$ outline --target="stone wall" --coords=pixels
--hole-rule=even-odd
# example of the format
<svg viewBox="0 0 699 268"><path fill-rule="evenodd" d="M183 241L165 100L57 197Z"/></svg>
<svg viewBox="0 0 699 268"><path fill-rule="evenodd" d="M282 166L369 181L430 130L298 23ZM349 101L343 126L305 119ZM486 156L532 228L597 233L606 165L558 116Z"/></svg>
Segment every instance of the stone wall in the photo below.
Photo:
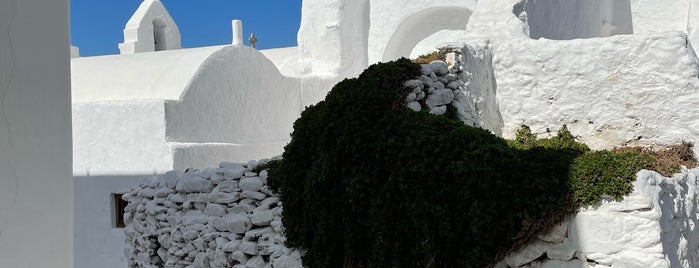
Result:
<svg viewBox="0 0 699 268"><path fill-rule="evenodd" d="M458 118L468 126L481 127L500 135L502 130L502 118L499 112L496 97L497 84L493 73L492 54L488 48L475 49L468 45L454 44L444 48L452 51L448 56L447 62L438 60L427 64L421 64L421 75L404 83L404 87L408 92L405 102L407 107L415 111L427 110L433 114L440 115L445 114L450 107L454 110Z"/></svg>
<svg viewBox="0 0 699 268"><path fill-rule="evenodd" d="M301 252L284 247L285 239L280 217L282 206L277 195L266 186L267 171L253 172L257 164L267 162L261 159L260 163L251 160L248 164L223 163L218 167L202 171L192 170L184 172L172 171L165 175L144 180L139 187L124 196L129 203L126 210L126 257L131 267L301 267ZM500 268L530 267L565 268L595 267L658 268L675 267L690 268L699 266L699 237L697 233L697 186L699 182L699 169L685 170L668 179L655 172L645 170L638 172L633 192L621 201L606 200L597 205L584 208L527 247L510 255L495 267Z"/></svg>
<svg viewBox="0 0 699 268"><path fill-rule="evenodd" d="M172 171L162 176L154 177L145 180L136 188L122 197L129 203L125 210L126 257L130 267L301 267L301 254L284 246L285 239L280 216L282 209L277 195L266 186L267 171L253 172L258 164L265 164L267 160L251 161L246 164L230 163L221 163L219 167L202 170Z"/></svg>
<svg viewBox="0 0 699 268"><path fill-rule="evenodd" d="M620 202L604 201L598 205L580 209L578 213L559 225L549 234L543 236L523 250L512 254L496 267L501 268L512 267L573 268L589 267L600 268L618 267L635 268L699 267L699 238L696 227L697 223L697 185L699 181L699 169L684 170L668 179L655 172L645 170L638 172L633 192Z"/></svg>

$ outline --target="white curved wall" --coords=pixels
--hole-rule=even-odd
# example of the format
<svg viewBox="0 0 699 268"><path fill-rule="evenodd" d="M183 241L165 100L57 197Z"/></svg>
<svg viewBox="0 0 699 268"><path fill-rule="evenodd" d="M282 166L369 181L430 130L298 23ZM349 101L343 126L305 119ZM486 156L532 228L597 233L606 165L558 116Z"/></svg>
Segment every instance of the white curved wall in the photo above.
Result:
<svg viewBox="0 0 699 268"><path fill-rule="evenodd" d="M416 45L429 36L442 30L456 30L465 29L469 18L472 13L470 9L456 6L445 6L439 7L427 8L402 20L394 32L386 45L382 58L383 63L403 57L409 57L413 49ZM439 42L453 41L451 40L443 40Z"/></svg>
<svg viewBox="0 0 699 268"><path fill-rule="evenodd" d="M477 0L427 0L423 1L405 0L371 0L371 9L370 13L371 27L369 30L369 49L368 53L369 63L372 64L382 60L386 47L396 31L405 19L422 11L429 8L451 6L465 8L472 10L475 8ZM435 32L434 31L424 36L426 37ZM441 42L452 41L453 40L445 40ZM464 19L456 19L460 22Z"/></svg>
<svg viewBox="0 0 699 268"><path fill-rule="evenodd" d="M211 54L224 46L214 46L198 48L167 51L155 53L142 53L123 55L115 55L92 57L75 58L71 60L71 66L72 98L73 102L116 101L125 100L146 100L150 99L171 100L178 100L201 65Z"/></svg>
<svg viewBox="0 0 699 268"><path fill-rule="evenodd" d="M144 0L137 10L127 23L124 29L124 43L119 43L119 48L122 54L127 54L175 49L181 48L181 38L179 29L162 3L158 0Z"/></svg>
<svg viewBox="0 0 699 268"><path fill-rule="evenodd" d="M273 63L257 50L243 46L238 47L228 46L214 53L204 62L179 101L168 101L165 108L168 141L177 142L230 143L238 144L249 143L274 142L288 140L294 120L299 117L301 111L298 79L283 77ZM211 127L217 125L217 130Z"/></svg>
<svg viewBox="0 0 699 268"><path fill-rule="evenodd" d="M1 0L0 5L0 87L0 267L15 268L53 267L64 268L73 268L73 222L71 167L71 153L69 16L69 4L67 0Z"/></svg>

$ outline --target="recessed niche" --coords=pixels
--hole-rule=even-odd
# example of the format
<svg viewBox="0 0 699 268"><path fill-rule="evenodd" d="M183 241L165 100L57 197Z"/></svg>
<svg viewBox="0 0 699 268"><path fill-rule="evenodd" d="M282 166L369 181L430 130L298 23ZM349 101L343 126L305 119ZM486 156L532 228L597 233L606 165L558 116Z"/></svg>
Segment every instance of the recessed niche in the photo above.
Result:
<svg viewBox="0 0 699 268"><path fill-rule="evenodd" d="M631 6L629 0L522 0L513 7L513 13L525 23L524 31L533 39L543 38L557 40L568 40L582 38L605 37L616 35L633 33Z"/></svg>

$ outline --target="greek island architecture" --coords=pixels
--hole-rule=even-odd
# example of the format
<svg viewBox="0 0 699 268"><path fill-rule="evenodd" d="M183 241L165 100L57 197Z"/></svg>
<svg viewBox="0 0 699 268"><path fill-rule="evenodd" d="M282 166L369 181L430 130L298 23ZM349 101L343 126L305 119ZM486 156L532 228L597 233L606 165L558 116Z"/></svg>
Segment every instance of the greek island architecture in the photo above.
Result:
<svg viewBox="0 0 699 268"><path fill-rule="evenodd" d="M0 267L128 267L120 211L120 194L129 193L145 178L164 174L181 180L182 174L170 170L198 169L207 174L219 169L248 170L257 163L248 160L272 158L282 153L294 123L305 107L321 101L336 82L358 75L371 64L420 55L445 47L459 52L449 69L458 71L460 102L468 106L468 117L480 126L508 139L521 124L529 125L538 136L548 136L564 124L581 140L596 149L627 145L649 146L699 140L699 61L699 0L326 0L303 0L298 46L263 50L243 45L242 21L231 20L232 43L206 47L182 48L179 27L160 0L144 0L124 27L118 55L80 57L79 48L68 44L68 0L34 1L0 0L0 30L0 58ZM565 234L503 261L502 267L535 267L526 256L554 252L547 267L697 267L699 246L696 234L696 169L673 179L642 172L630 201L588 210L557 231ZM635 223L633 230L625 229L618 219ZM30 27L35 19L46 23L39 29ZM244 172L236 175L235 181L250 180ZM649 240L625 239L646 234ZM27 37L30 32L43 42L34 42ZM640 232L616 236L619 232Z"/></svg>

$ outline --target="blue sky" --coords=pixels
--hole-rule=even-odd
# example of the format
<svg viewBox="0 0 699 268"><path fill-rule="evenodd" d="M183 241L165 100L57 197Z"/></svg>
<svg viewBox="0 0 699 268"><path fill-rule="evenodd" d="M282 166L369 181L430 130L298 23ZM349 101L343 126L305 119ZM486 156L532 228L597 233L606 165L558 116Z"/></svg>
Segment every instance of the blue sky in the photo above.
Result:
<svg viewBox="0 0 699 268"><path fill-rule="evenodd" d="M231 43L231 20L240 18L243 22L244 38L247 44L247 38L252 31L259 39L257 47L261 49L292 46L296 46L296 36L300 22L301 8L301 0L206 0L198 1L176 0L161 0L179 27L182 37L182 46L186 48L215 45L227 44ZM73 45L80 47L80 52L82 56L118 54L117 44L123 41L123 27L142 1L138 0L71 0L71 41Z"/></svg>

